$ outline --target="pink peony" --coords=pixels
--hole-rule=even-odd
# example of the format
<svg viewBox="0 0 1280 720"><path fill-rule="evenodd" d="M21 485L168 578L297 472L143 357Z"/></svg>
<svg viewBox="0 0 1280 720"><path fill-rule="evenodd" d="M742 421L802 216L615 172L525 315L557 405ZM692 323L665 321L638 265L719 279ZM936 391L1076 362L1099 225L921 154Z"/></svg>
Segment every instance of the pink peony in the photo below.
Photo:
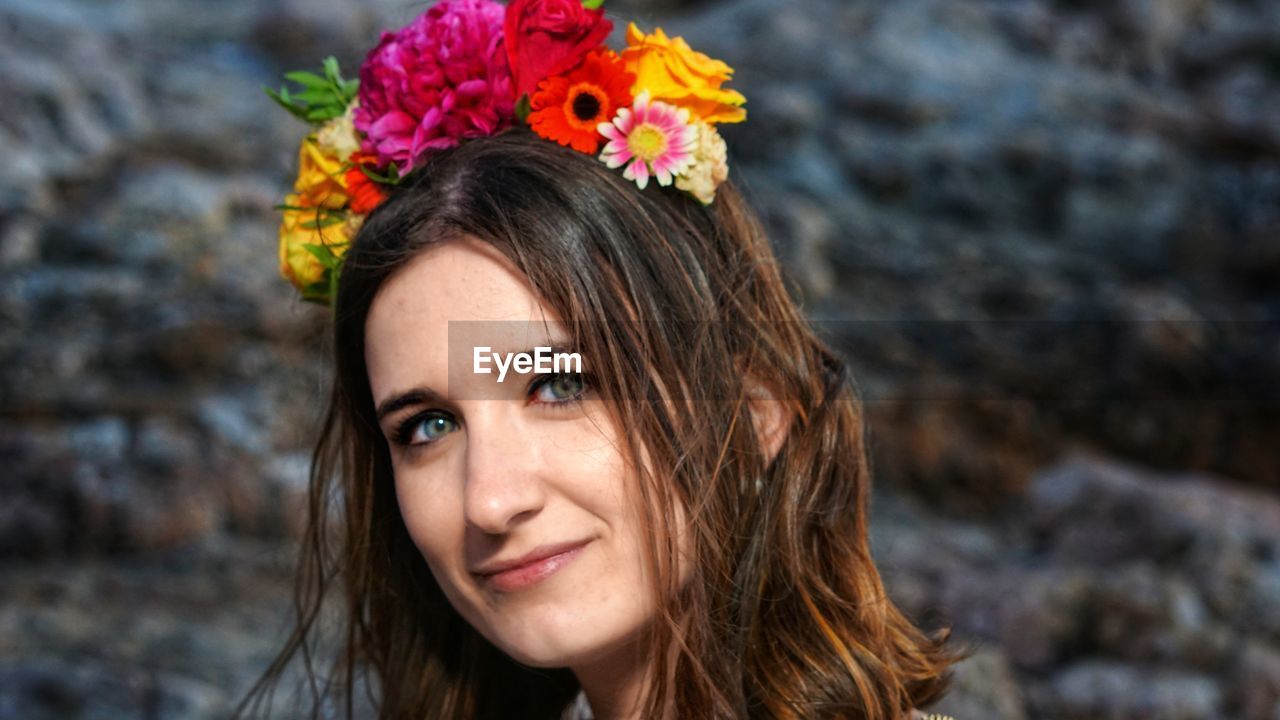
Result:
<svg viewBox="0 0 1280 720"><path fill-rule="evenodd" d="M385 32L360 69L359 103L354 116L355 127L366 135L362 149L375 155L380 168L392 163L405 175L431 151L456 146L460 139L489 136L511 125L514 114L513 84L503 41L504 6L491 0L443 0L398 32Z"/></svg>

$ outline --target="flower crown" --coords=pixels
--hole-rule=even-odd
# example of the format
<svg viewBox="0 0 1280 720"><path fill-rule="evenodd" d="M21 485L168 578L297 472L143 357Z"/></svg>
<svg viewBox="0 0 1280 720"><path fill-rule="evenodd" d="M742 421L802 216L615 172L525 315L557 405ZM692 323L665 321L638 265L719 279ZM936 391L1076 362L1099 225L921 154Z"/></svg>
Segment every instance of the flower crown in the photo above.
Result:
<svg viewBox="0 0 1280 720"><path fill-rule="evenodd" d="M660 28L647 35L631 23L626 32L627 47L617 53L602 44L613 28L600 6L604 0L511 0L506 7L493 0L442 0L397 32L385 32L363 62L357 80L344 79L334 58L324 61L323 74L292 72L284 77L301 88L266 91L282 106L314 127L301 144L299 175L283 206L279 246L281 274L298 288L304 299L326 304L334 295L342 257L364 218L386 198L386 188L429 160L432 152L458 145L462 140L495 135L517 124L526 124L536 135L597 157L644 189L652 177L662 186L674 185L708 205L728 173L725 144L715 125L745 120L744 95L722 86L734 72L728 65L691 49L681 37L669 38Z"/></svg>

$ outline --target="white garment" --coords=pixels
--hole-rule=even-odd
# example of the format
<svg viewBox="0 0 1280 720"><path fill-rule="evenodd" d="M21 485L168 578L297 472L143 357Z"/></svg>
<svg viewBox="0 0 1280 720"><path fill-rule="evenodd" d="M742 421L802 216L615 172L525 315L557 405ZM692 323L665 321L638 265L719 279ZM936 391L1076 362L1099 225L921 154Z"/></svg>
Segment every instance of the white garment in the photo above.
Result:
<svg viewBox="0 0 1280 720"><path fill-rule="evenodd" d="M580 690L578 694L571 705L567 707L561 717L561 720L595 720L584 692Z"/></svg>

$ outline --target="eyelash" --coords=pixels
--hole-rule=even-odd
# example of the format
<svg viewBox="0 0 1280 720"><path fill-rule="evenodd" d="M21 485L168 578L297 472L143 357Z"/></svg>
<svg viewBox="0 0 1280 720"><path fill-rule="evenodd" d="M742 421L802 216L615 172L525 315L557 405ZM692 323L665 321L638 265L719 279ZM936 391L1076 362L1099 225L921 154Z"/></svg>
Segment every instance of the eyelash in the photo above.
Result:
<svg viewBox="0 0 1280 720"><path fill-rule="evenodd" d="M535 403L546 406L550 411L563 411L579 405L593 386L591 379L584 373L546 373L538 376L531 381L526 391L526 395L531 397L545 386L561 378L578 378L582 386L580 391L571 398L560 401ZM398 445L409 448L426 446L439 441L433 440L414 443L413 437L417 428L423 423L433 419L443 417L457 423L451 413L437 409L430 409L413 415L397 426L393 434L393 441Z"/></svg>
<svg viewBox="0 0 1280 720"><path fill-rule="evenodd" d="M449 413L434 409L415 414L399 425L393 434L393 439L396 444L405 447L412 447L433 444L435 440L416 443L412 440L416 429L427 421L442 417L454 421Z"/></svg>
<svg viewBox="0 0 1280 720"><path fill-rule="evenodd" d="M549 402L538 402L554 410L564 410L581 403L585 395L593 386L591 379L584 373L560 372L562 373L549 373L537 376L530 383L526 391L526 395L531 396L557 380L564 378L575 378L581 383L581 389L572 397L564 400Z"/></svg>

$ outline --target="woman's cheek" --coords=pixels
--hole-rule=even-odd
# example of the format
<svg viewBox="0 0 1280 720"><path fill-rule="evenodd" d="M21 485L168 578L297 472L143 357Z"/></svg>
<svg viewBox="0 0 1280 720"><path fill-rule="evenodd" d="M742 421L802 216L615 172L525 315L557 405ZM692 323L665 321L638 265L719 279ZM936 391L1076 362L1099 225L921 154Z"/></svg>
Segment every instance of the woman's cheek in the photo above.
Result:
<svg viewBox="0 0 1280 720"><path fill-rule="evenodd" d="M453 526L459 524L462 510L460 502L451 499L456 495L437 478L425 477L428 473L398 470L396 484L397 497L402 519L414 543L435 572L460 542L461 528ZM450 508L455 505L457 510L451 512Z"/></svg>

